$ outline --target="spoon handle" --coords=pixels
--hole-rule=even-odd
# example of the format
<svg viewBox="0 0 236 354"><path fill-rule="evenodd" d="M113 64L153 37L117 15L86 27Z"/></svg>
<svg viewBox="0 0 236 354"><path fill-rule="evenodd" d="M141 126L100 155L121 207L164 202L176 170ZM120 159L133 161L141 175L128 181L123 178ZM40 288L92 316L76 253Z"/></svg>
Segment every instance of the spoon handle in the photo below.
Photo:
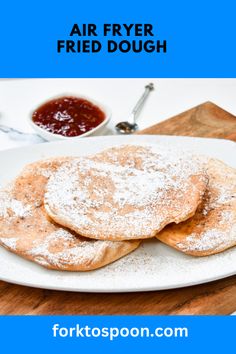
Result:
<svg viewBox="0 0 236 354"><path fill-rule="evenodd" d="M145 90L144 92L136 104L131 113L132 118L133 122L134 123L135 123L140 112L147 98L150 93L150 92L154 90L154 85L153 83L149 83L149 84L145 86Z"/></svg>

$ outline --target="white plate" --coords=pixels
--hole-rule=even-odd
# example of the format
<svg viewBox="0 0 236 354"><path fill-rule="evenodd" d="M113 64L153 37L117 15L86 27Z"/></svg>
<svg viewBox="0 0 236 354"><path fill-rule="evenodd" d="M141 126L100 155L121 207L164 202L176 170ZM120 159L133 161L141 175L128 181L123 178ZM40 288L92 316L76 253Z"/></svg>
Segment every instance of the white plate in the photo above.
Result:
<svg viewBox="0 0 236 354"><path fill-rule="evenodd" d="M0 279L13 283L42 288L73 291L106 292L123 292L167 289L187 286L211 281L236 274L236 247L217 255L200 258L191 257L174 250L156 241L151 240L142 245L138 250L118 261L99 270L84 273L74 272L66 272L47 270L40 266L23 259L0 247ZM108 137L85 138L75 141L64 141L52 143L47 143L0 152L0 164L2 168L0 179L0 184L3 185L12 179L25 164L46 157L62 155L85 155L96 152L108 147L125 143L163 143L204 154L221 159L230 165L236 167L235 157L236 153L236 143L224 140L181 137L155 136L112 136Z"/></svg>

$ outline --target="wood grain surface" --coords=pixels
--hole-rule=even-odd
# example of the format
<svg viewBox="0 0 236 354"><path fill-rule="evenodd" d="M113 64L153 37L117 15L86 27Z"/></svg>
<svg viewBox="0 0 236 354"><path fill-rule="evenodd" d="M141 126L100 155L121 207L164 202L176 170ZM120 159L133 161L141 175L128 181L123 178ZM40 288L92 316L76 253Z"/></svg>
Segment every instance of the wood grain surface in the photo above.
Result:
<svg viewBox="0 0 236 354"><path fill-rule="evenodd" d="M198 137L219 138L229 139L235 141L236 141L236 116L233 115L214 104L210 102L206 102L189 110L155 125L141 131L137 134L149 134L172 135L177 135Z"/></svg>
<svg viewBox="0 0 236 354"><path fill-rule="evenodd" d="M196 286L172 290L148 292L113 294L100 294L78 293L46 290L27 287L11 284L0 281L0 314L25 314L30 315L53 314L165 314L229 314L236 310L236 275L222 280ZM236 117L210 102L207 102L192 109L138 133L145 134L161 134L224 138L236 141Z"/></svg>

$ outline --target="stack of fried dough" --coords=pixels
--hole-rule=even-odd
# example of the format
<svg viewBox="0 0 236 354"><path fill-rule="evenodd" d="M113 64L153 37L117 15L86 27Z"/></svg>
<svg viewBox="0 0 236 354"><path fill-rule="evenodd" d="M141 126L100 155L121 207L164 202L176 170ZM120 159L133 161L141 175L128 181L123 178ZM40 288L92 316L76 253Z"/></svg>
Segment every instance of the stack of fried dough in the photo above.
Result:
<svg viewBox="0 0 236 354"><path fill-rule="evenodd" d="M236 245L236 170L217 160L178 151L159 145L122 145L105 150L92 156L80 157L59 157L38 161L26 166L10 185L0 191L0 244L9 250L46 268L71 271L87 271L102 267L128 254L138 248L141 242L151 238L158 240L184 253L194 256L205 256L221 252Z"/></svg>

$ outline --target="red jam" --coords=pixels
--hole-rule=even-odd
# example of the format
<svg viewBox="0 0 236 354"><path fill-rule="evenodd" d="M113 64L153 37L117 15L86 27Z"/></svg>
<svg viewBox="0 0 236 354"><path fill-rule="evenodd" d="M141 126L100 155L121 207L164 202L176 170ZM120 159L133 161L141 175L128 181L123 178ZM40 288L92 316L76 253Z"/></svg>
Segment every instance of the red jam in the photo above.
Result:
<svg viewBox="0 0 236 354"><path fill-rule="evenodd" d="M105 116L104 112L100 110L101 109L84 98L71 97L62 97L55 99L51 100L44 104L34 111L32 118L33 122L40 127L52 133L57 134L68 137L73 137L78 136L87 132L93 129L99 125L105 120Z"/></svg>

